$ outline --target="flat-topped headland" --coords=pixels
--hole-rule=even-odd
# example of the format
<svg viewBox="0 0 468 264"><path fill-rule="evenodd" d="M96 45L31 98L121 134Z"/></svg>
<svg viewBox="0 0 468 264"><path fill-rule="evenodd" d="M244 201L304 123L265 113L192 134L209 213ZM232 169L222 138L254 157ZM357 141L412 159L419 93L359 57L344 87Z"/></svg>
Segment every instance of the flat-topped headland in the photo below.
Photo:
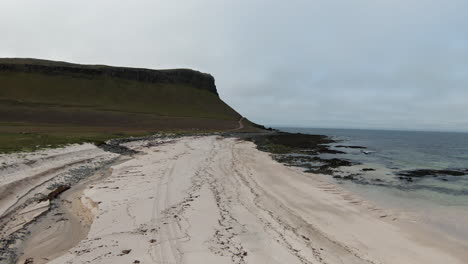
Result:
<svg viewBox="0 0 468 264"><path fill-rule="evenodd" d="M0 59L0 152L8 152L22 150L28 151L47 146L58 146L69 143L90 142L100 142L112 138L149 135L163 131L186 133L191 132L206 132L238 130L245 131L257 130L259 126L244 118L220 98L212 75L189 69L158 70L97 65L86 65L34 59Z"/></svg>
<svg viewBox="0 0 468 264"><path fill-rule="evenodd" d="M141 68L119 67L103 65L88 65L54 61L22 58L14 59L5 58L0 60L0 72L21 73L30 73L60 76L67 76L77 78L116 78L133 81L151 83L157 83L180 84L187 85L199 89L206 90L218 96L214 77L209 74L190 69L177 69L157 70Z"/></svg>

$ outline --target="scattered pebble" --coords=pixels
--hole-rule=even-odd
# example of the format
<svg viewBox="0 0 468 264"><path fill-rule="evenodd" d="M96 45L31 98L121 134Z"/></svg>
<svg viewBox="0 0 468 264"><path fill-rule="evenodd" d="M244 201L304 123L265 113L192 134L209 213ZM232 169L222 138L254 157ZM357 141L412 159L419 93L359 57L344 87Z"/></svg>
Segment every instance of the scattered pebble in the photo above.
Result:
<svg viewBox="0 0 468 264"><path fill-rule="evenodd" d="M127 250L122 250L122 253L118 256L121 256L129 254L132 250L130 249L125 249Z"/></svg>

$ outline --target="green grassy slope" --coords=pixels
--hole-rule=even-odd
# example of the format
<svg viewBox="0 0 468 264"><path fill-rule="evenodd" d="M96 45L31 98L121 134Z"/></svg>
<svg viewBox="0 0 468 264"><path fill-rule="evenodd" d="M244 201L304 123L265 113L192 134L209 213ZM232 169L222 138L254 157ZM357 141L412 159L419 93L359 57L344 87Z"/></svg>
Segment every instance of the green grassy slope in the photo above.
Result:
<svg viewBox="0 0 468 264"><path fill-rule="evenodd" d="M241 116L218 97L212 76L186 69L158 71L143 69L123 68L95 65L91 66L30 59L0 59L0 152L16 150L24 148L33 149L37 146L62 144L67 142L94 141L118 136L139 135L158 131L203 130L228 130L236 128Z"/></svg>
<svg viewBox="0 0 468 264"><path fill-rule="evenodd" d="M133 113L144 113L165 116L175 116L198 117L221 119L239 119L238 114L232 109L219 99L217 95L205 90L196 89L183 84L157 84L101 77L89 79L81 78L74 78L67 76L50 76L33 73L0 73L0 100L12 103L34 104L38 106L75 107L104 111L115 111Z"/></svg>

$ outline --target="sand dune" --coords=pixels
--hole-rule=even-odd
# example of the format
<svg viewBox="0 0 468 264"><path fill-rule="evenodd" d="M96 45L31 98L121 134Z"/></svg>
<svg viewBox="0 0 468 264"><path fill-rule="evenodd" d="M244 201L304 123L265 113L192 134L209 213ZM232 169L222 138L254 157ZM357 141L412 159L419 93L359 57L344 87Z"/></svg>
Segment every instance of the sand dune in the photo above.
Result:
<svg viewBox="0 0 468 264"><path fill-rule="evenodd" d="M315 175L303 173L273 161L267 153L258 151L252 143L232 138L213 136L203 136L127 143L128 147L142 152L113 165L80 189L65 193L63 199L75 200L75 205L68 208L73 218L90 228L80 229L76 236L84 238L69 249L57 254L57 243L64 239L61 235L39 232L32 234L18 263L24 263L28 258L36 263L234 263L448 263L464 263L468 260L467 245L386 211L366 201Z"/></svg>

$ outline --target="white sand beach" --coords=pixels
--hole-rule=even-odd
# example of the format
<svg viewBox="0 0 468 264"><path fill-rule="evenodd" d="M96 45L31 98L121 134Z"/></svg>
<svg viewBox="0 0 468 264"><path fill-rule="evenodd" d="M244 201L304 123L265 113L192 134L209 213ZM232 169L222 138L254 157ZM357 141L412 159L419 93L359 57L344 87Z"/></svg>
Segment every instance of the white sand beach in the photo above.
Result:
<svg viewBox="0 0 468 264"><path fill-rule="evenodd" d="M59 171L79 162L114 161L111 165L86 179L62 194L60 198L66 206L60 209L60 219L45 215L30 227L32 231L23 244L17 263L49 263L53 264L76 263L239 263L347 263L393 263L398 264L415 263L460 264L468 262L468 244L443 234L392 211L385 210L316 175L299 171L276 162L267 153L257 150L253 143L237 139L218 136L199 136L126 143L127 147L141 152L130 157L120 157L116 154L105 152L92 145L75 146L71 153L42 154L45 158L35 162L2 170L0 188L9 189L15 185L15 193L2 191L0 207L4 221L2 237L20 224L17 217L5 217L10 210L30 193L38 192L45 181L54 178ZM21 209L23 213L49 207L48 204L32 204L30 210Z"/></svg>

